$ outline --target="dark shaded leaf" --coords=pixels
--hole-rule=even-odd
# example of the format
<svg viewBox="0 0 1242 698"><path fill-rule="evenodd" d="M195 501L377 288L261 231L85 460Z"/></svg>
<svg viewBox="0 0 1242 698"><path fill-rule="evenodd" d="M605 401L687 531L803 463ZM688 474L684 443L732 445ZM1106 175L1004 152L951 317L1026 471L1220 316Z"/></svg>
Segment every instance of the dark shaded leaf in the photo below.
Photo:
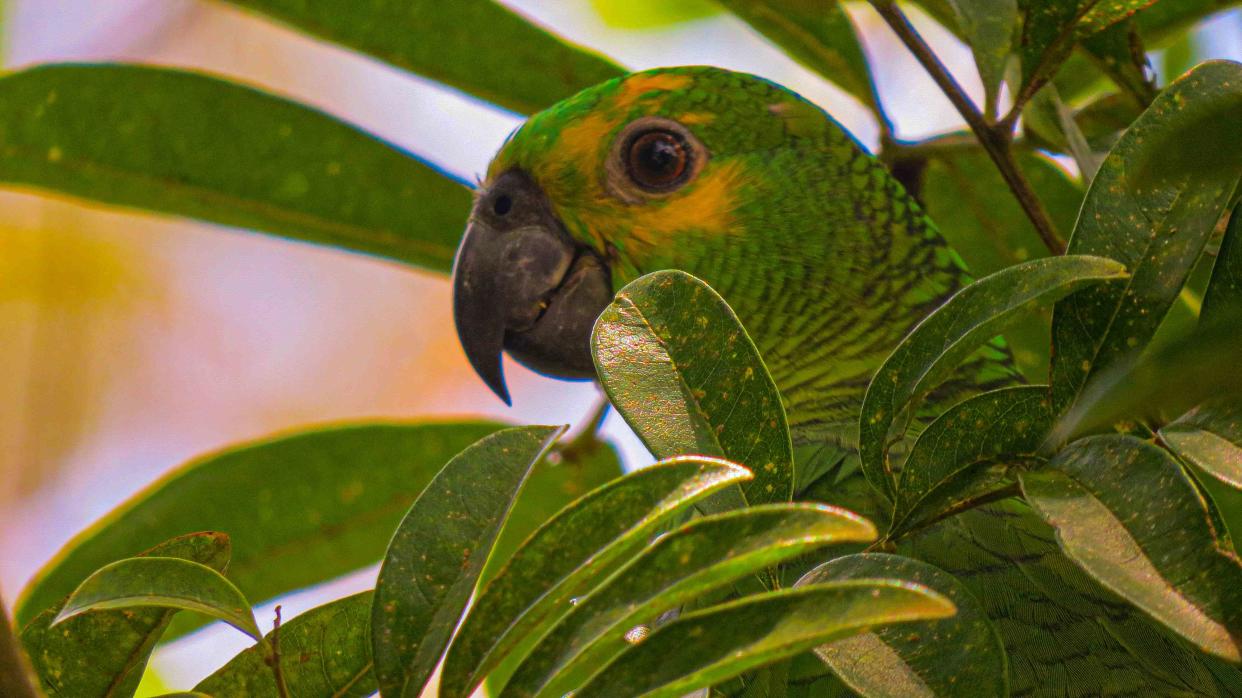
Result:
<svg viewBox="0 0 1242 698"><path fill-rule="evenodd" d="M794 486L792 446L785 412L779 393L756 348L728 304L704 282L684 272L670 270L648 274L625 286L598 319L591 341L600 381L614 406L657 458L694 453L720 457L748 466L755 478L742 488L748 504L789 500Z"/></svg>
<svg viewBox="0 0 1242 698"><path fill-rule="evenodd" d="M400 68L424 75L515 111L529 113L544 108L587 87L620 75L623 69L596 54L571 45L493 0L372 0L368 2L307 2L303 0L226 0L231 3L269 15L300 30L365 53Z"/></svg>
<svg viewBox="0 0 1242 698"><path fill-rule="evenodd" d="M365 698L374 694L377 688L372 669L370 625L371 592L364 592L314 608L281 625L279 632L281 667L290 695L300 698ZM249 698L279 698L272 672L262 646L254 646L245 650L194 687L196 691L221 698L240 695ZM265 638L269 647L276 638L269 632Z"/></svg>
<svg viewBox="0 0 1242 698"><path fill-rule="evenodd" d="M614 481L585 495L559 512L528 539L492 582L483 589L457 634L445 661L439 695L449 698L469 696L477 684L523 643L531 645L572 609L571 599L584 595L596 581L642 549L676 515L711 494L750 478L749 471L726 461L695 457L681 457L663 461Z"/></svg>
<svg viewBox="0 0 1242 698"><path fill-rule="evenodd" d="M690 613L659 629L611 663L581 690L574 693L577 698L646 696L673 698L818 646L882 624L949 617L956 611L949 600L919 585L891 580L857 580L815 585L757 595Z"/></svg>
<svg viewBox="0 0 1242 698"><path fill-rule="evenodd" d="M1020 0L1024 11L1021 55L1023 84L1022 91L1031 94L1046 80L1052 76L1074 47L1076 39L1090 36L1132 15L1139 10L1151 4L1156 0Z"/></svg>
<svg viewBox="0 0 1242 698"><path fill-rule="evenodd" d="M1147 344L1181 289L1230 198L1242 169L1242 65L1220 61L1203 64L1165 90L1117 143L1101 167L1088 192L1068 250L1072 254L1099 254L1123 261L1131 275L1126 283L1088 289L1060 301L1054 310L1053 333L1052 390L1054 411L1064 411L1094 374L1119 362Z"/></svg>
<svg viewBox="0 0 1242 698"><path fill-rule="evenodd" d="M893 491L888 451L890 432L910 403L942 380L965 358L989 339L1004 331L1014 316L1026 309L1054 301L1075 290L1091 284L1123 278L1124 270L1119 263L1099 257L1064 256L1035 260L1002 270L966 286L920 323L897 347L873 377L865 397L860 418L860 453L864 475L872 486L891 498Z"/></svg>
<svg viewBox="0 0 1242 698"><path fill-rule="evenodd" d="M1237 488L1242 488L1242 398L1212 400L1195 408L1178 419L1160 429L1159 434L1174 452L1214 477Z"/></svg>
<svg viewBox="0 0 1242 698"><path fill-rule="evenodd" d="M957 608L956 616L944 619L882 627L870 632L863 632L816 648L815 652L850 687L864 696L891 696L939 698L954 696L1005 696L1009 693L1007 658L999 636L978 601L958 580L948 573L922 561L896 555L867 553L842 557L820 565L799 580L797 586L845 580L896 578L920 584L944 596Z"/></svg>
<svg viewBox="0 0 1242 698"><path fill-rule="evenodd" d="M717 0L724 6L767 38L785 50L790 57L842 88L875 112L879 109L869 68L854 25L838 1L824 2L820 0Z"/></svg>
<svg viewBox="0 0 1242 698"><path fill-rule="evenodd" d="M1049 444L1062 444L1077 436L1110 426L1122 419L1145 418L1159 423L1171 420L1195 406L1209 399L1242 395L1242 366L1236 358L1242 355L1242 337L1236 329L1242 321L1242 315L1231 315L1195 334L1174 340L1136 359L1134 354L1091 379L1072 406L1058 421L1048 439Z"/></svg>
<svg viewBox="0 0 1242 698"><path fill-rule="evenodd" d="M969 398L949 409L922 431L903 464L898 483L895 509L888 537L895 537L920 522L947 510L962 499L962 491L971 492L970 481L987 478L984 468L1005 460L1035 454L1052 425L1046 386L1022 386L1000 389Z"/></svg>
<svg viewBox="0 0 1242 698"><path fill-rule="evenodd" d="M1069 558L1104 585L1203 650L1236 662L1242 660L1242 567L1233 552L1220 549L1199 493L1174 461L1163 450L1136 438L1120 434L1091 437L1071 444L1052 461L1053 468L1021 474L1024 495L1038 513L1056 529L1058 542Z"/></svg>
<svg viewBox="0 0 1242 698"><path fill-rule="evenodd" d="M563 431L563 427L531 426L501 430L478 441L450 460L415 501L395 531L380 569L371 611L372 647L378 683L384 696L419 696L437 664L463 612L497 536L518 493L539 458Z"/></svg>
<svg viewBox="0 0 1242 698"><path fill-rule="evenodd" d="M633 628L654 624L661 614L746 576L835 542L867 543L875 539L876 529L869 522L847 511L814 504L782 504L748 508L698 519L664 536L574 606L573 610L545 637L515 673L505 690L506 697L561 696L586 683L596 673L631 645Z"/></svg>
<svg viewBox="0 0 1242 698"><path fill-rule="evenodd" d="M149 608L92 612L66 620L55 628L50 625L65 604L63 599L35 616L21 631L21 640L46 690L53 694L78 698L129 698L137 688L151 652L176 611L171 609ZM229 536L219 533L194 533L161 543L141 554L163 557L177 557L203 564L222 572L229 563Z"/></svg>
<svg viewBox="0 0 1242 698"><path fill-rule="evenodd" d="M218 571L196 562L174 557L134 557L111 563L88 577L71 595L52 622L53 627L89 611L151 607L168 608L194 611L225 622L258 641L262 638L249 603L241 592Z"/></svg>
<svg viewBox="0 0 1242 698"><path fill-rule="evenodd" d="M447 273L472 201L467 186L395 147L318 111L240 85L199 74L160 68L122 65L67 65L38 67L0 78L0 182L61 192L88 199L266 232L297 240L378 256Z"/></svg>
<svg viewBox="0 0 1242 698"><path fill-rule="evenodd" d="M1018 0L947 0L953 9L959 30L972 50L977 68L984 87L987 113L992 113L1003 77L1007 60L1011 52L1018 23Z"/></svg>
<svg viewBox="0 0 1242 698"><path fill-rule="evenodd" d="M195 460L170 473L77 536L30 583L16 611L20 622L67 595L94 570L177 535L195 531L216 530L231 533L234 548L229 577L251 600L259 601L359 569L382 559L387 539L414 498L452 455L501 426L495 423L465 422L434 424L366 424L307 431L242 446ZM202 622L176 622L169 633L186 632Z"/></svg>
<svg viewBox="0 0 1242 698"><path fill-rule="evenodd" d="M1140 108L1146 108L1156 96L1155 74L1150 65L1141 37L1133 20L1117 23L1083 40L1082 47L1086 54L1093 59L1106 75Z"/></svg>

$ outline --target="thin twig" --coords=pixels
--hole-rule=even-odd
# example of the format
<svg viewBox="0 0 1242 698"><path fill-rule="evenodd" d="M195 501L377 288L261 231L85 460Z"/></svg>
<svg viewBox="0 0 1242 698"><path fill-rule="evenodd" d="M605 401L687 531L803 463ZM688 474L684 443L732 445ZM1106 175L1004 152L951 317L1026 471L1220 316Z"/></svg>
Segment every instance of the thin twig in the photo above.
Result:
<svg viewBox="0 0 1242 698"><path fill-rule="evenodd" d="M280 639L279 635L281 627L281 606L277 605L275 609L275 617L270 643L268 647L268 655L266 662L271 667L279 698L291 698L284 676L280 653Z"/></svg>
<svg viewBox="0 0 1242 698"><path fill-rule="evenodd" d="M987 122L982 114L897 6L893 0L870 0L871 4L934 80L968 125L992 160L1044 243L1053 254L1064 254L1065 242L1060 236L1046 211L1018 166L1011 147L1012 128L995 128Z"/></svg>
<svg viewBox="0 0 1242 698"><path fill-rule="evenodd" d="M22 649L2 598L0 598L0 696L7 698L39 698L43 696L35 686L36 679Z"/></svg>

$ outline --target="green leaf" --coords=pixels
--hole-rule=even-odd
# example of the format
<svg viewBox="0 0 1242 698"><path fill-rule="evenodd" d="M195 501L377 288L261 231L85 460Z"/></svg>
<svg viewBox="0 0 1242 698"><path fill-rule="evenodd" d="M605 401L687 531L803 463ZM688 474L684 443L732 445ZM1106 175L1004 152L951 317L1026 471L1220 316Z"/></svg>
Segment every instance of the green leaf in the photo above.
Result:
<svg viewBox="0 0 1242 698"><path fill-rule="evenodd" d="M303 0L227 0L233 4L263 13L302 31L365 53L395 66L428 77L518 112L528 113L542 109L585 88L620 75L624 70L598 55L569 44L493 0L373 0L369 2L307 2Z"/></svg>
<svg viewBox="0 0 1242 698"><path fill-rule="evenodd" d="M1018 21L1018 0L949 0L957 21L957 26L971 48L984 89L988 113L992 113L1003 77L1007 60L1012 50L1013 40Z"/></svg>
<svg viewBox="0 0 1242 698"><path fill-rule="evenodd" d="M920 584L942 595L957 608L956 615L950 618L878 628L871 632L864 632L817 647L815 653L849 686L863 696L892 696L938 698L957 696L1005 696L1009 694L1007 657L1000 637L980 604L961 582L947 572L919 560L890 554L864 553L837 558L821 565L802 577L795 586L800 586L845 580L896 578Z"/></svg>
<svg viewBox="0 0 1242 698"><path fill-rule="evenodd" d="M119 65L64 65L38 67L0 78L0 182L60 192L107 203L194 218L378 256L447 273L472 201L468 187L395 147L321 112L230 82L198 74L160 68Z"/></svg>
<svg viewBox="0 0 1242 698"><path fill-rule="evenodd" d="M717 0L726 8L785 51L790 57L846 91L875 112L879 111L871 74L854 25L839 2L816 0Z"/></svg>
<svg viewBox="0 0 1242 698"><path fill-rule="evenodd" d="M439 694L445 698L462 698L471 694L477 684L522 643L539 639L573 607L569 600L583 595L600 575L612 570L641 550L672 517L706 497L751 477L746 469L723 460L696 457L680 457L660 462L621 478L587 494L560 511L529 538L490 584L482 590L456 636L444 664Z"/></svg>
<svg viewBox="0 0 1242 698"><path fill-rule="evenodd" d="M420 495L396 529L380 569L371 611L372 645L378 683L384 696L419 696L437 664L465 608L497 536L520 489L537 461L563 431L563 427L531 426L501 430L478 441L450 460Z"/></svg>
<svg viewBox="0 0 1242 698"><path fill-rule="evenodd" d="M976 143L967 146L939 148L933 151L919 179L920 201L952 247L959 252L970 270L976 275L987 275L1013 265L1048 255L1047 251L1025 213L1011 194L988 155ZM1015 153L1020 167L1059 230L1071 231L1083 197L1083 189L1049 158L1027 150ZM1047 380L1050 310L1014 324L1005 334L1014 355L1015 362L1029 380L1040 382Z"/></svg>
<svg viewBox="0 0 1242 698"><path fill-rule="evenodd" d="M1213 268L1208 286L1204 294L1200 317L1201 324L1208 326L1230 317L1242 314L1242 202L1234 207Z"/></svg>
<svg viewBox="0 0 1242 698"><path fill-rule="evenodd" d="M1066 256L1035 260L1002 270L966 286L920 323L897 347L873 377L865 396L860 419L860 453L863 471L869 483L881 493L892 496L891 467L888 459L889 433L899 417L912 402L944 378L965 358L987 340L1002 332L1017 314L1032 307L1048 303L1086 285L1123 278L1125 269L1119 263L1098 257Z"/></svg>
<svg viewBox="0 0 1242 698"><path fill-rule="evenodd" d="M22 628L21 641L45 689L52 694L77 698L125 698L132 696L139 683L151 652L176 611L168 609L143 609L100 611L69 618L53 629L51 625L64 606L63 599L42 611ZM221 571L228 565L230 548L228 535L220 533L194 533L163 542L140 555L184 558Z"/></svg>
<svg viewBox="0 0 1242 698"><path fill-rule="evenodd" d="M501 426L493 423L467 422L434 424L365 424L306 431L242 446L207 456L176 469L78 535L31 582L17 608L19 624L70 593L91 571L183 533L208 530L224 531L232 535L233 553L229 577L251 600L260 601L362 568L382 559L389 535L416 496L453 454ZM185 632L201 624L196 618L187 623L176 622L170 632Z"/></svg>
<svg viewBox="0 0 1242 698"><path fill-rule="evenodd" d="M1086 438L1070 445L1051 462L1054 469L1021 474L1024 495L1038 513L1057 530L1057 540L1067 556L1104 585L1203 650L1236 662L1242 660L1239 638L1242 633L1242 568L1233 552L1220 550L1199 493L1177 464L1163 450L1131 436L1109 435Z"/></svg>
<svg viewBox="0 0 1242 698"><path fill-rule="evenodd" d="M262 638L249 603L241 592L218 571L196 562L174 557L134 557L111 563L90 576L75 590L52 622L53 627L67 620L89 611L141 607L159 607L194 611L221 620L257 640Z"/></svg>
<svg viewBox="0 0 1242 698"><path fill-rule="evenodd" d="M918 523L945 511L963 499L963 493L973 493L972 482L976 480L990 481L986 467L1036 453L1052 425L1046 386L1020 386L1000 389L972 397L945 411L920 434L903 464L897 488L897 499L888 537L896 537Z"/></svg>
<svg viewBox="0 0 1242 698"><path fill-rule="evenodd" d="M1021 91L1031 95L1050 77L1070 54L1077 39L1092 35L1132 15L1156 0L1022 0L1024 12L1021 51L1023 85Z"/></svg>
<svg viewBox="0 0 1242 698"><path fill-rule="evenodd" d="M753 343L727 303L704 282L684 272L671 270L647 274L625 286L597 320L591 342L599 378L611 402L658 459L687 453L721 457L749 467L755 478L742 488L748 504L790 500L794 483L792 447L785 411L779 393Z"/></svg>
<svg viewBox="0 0 1242 698"><path fill-rule="evenodd" d="M1236 360L1242 353L1242 337L1236 329L1242 321L1242 313L1226 317L1189 336L1182 337L1141 356L1135 361L1121 362L1093 377L1070 408L1058 421L1048 438L1049 444L1063 444L1074 437L1107 427L1123 419L1146 418L1158 423L1171 420L1204 401L1216 398L1242 396L1242 365Z"/></svg>
<svg viewBox="0 0 1242 698"><path fill-rule="evenodd" d="M813 504L777 504L738 510L698 519L662 537L585 598L545 637L516 671L506 689L506 696L561 696L586 683L599 670L630 646L631 629L653 623L665 612L744 577L832 543L850 542L865 543L875 539L876 529L864 519L844 510Z"/></svg>
<svg viewBox="0 0 1242 698"><path fill-rule="evenodd" d="M590 438L567 444L557 444L534 468L522 489L495 543L481 577L481 584L486 584L495 577L523 542L535 531L564 507L585 494L623 475L623 469L616 449L610 444Z"/></svg>
<svg viewBox="0 0 1242 698"><path fill-rule="evenodd" d="M1160 436L1176 454L1222 481L1242 490L1242 398L1213 400L1195 408L1159 431Z"/></svg>
<svg viewBox="0 0 1242 698"><path fill-rule="evenodd" d="M1235 189L1242 166L1242 65L1220 61L1202 64L1165 90L1123 136L1104 161L1086 196L1079 221L1067 248L1070 254L1102 255L1124 262L1131 275L1126 283L1091 288L1071 296L1055 306L1053 328L1052 394L1054 411L1061 412L1074 400L1088 379L1146 346L1178 294Z"/></svg>
<svg viewBox="0 0 1242 698"><path fill-rule="evenodd" d="M892 580L858 580L815 585L757 595L690 613L660 628L598 673L588 685L573 695L578 698L646 696L650 698L674 698L831 641L870 629L874 625L948 617L954 614L954 605L942 596L917 584Z"/></svg>
<svg viewBox="0 0 1242 698"><path fill-rule="evenodd" d="M291 696L301 698L365 698L374 694L377 688L372 668L370 636L370 613L372 593L368 591L334 601L307 611L281 626L278 633L282 673ZM197 692L221 697L242 696L249 698L279 698L267 655L260 644L243 651L194 687ZM268 646L273 646L278 635L269 632L265 639Z"/></svg>

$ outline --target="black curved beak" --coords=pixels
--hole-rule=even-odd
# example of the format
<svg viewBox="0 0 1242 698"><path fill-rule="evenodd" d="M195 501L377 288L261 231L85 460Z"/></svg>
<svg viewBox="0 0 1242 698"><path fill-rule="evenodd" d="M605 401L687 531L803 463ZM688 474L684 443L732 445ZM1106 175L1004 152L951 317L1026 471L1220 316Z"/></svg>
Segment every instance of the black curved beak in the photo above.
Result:
<svg viewBox="0 0 1242 698"><path fill-rule="evenodd" d="M608 269L592 249L578 244L567 234L538 185L526 174L515 169L500 176L475 202L469 223L457 253L453 270L454 316L460 341L469 361L481 378L506 404L511 404L503 375L501 355L504 350L531 369L554 377L580 379L595 376L589 340L594 322L613 297Z"/></svg>

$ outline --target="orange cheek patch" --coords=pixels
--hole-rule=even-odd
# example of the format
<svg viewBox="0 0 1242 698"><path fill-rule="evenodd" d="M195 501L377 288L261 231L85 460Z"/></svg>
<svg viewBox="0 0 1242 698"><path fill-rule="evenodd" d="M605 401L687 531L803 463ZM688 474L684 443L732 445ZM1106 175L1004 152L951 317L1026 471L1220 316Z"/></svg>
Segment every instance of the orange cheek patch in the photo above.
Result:
<svg viewBox="0 0 1242 698"><path fill-rule="evenodd" d="M707 235L728 235L735 227L734 212L739 203L738 196L745 177L745 171L736 161L706 168L692 188L683 194L671 196L662 206L659 202L650 202L627 208L617 214L629 223L632 237L640 243L651 246L672 244L677 236L692 230Z"/></svg>

